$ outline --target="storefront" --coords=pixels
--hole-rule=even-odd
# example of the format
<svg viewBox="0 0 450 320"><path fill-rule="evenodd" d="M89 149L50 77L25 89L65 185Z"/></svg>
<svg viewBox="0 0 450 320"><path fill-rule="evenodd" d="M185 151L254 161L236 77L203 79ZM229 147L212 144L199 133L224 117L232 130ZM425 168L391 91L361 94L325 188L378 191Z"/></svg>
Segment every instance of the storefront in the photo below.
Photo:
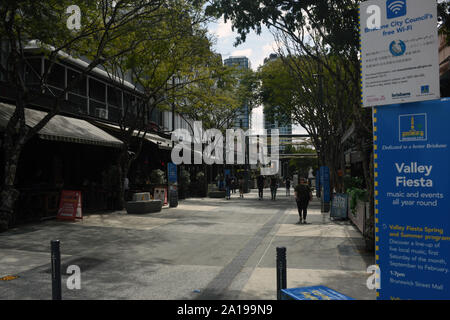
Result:
<svg viewBox="0 0 450 320"><path fill-rule="evenodd" d="M154 196L154 187L167 188L167 168L168 164L171 160L172 143L170 139L158 135L154 133L147 133L134 131L128 151L133 157L138 153L136 159L131 164L128 172L129 186L130 193L149 192ZM119 139L124 133L119 126L97 121L92 123Z"/></svg>
<svg viewBox="0 0 450 320"><path fill-rule="evenodd" d="M39 220L56 216L59 202L59 197L62 190L82 190L83 212L113 209L117 191L114 170L120 150L122 142L95 126L84 120L57 115L51 119L43 129L25 145L20 158L16 176L16 185L21 194L16 204L16 212L13 224ZM0 103L0 132L2 132L15 109L14 105ZM37 110L25 109L26 124L31 127L35 125L47 114Z"/></svg>

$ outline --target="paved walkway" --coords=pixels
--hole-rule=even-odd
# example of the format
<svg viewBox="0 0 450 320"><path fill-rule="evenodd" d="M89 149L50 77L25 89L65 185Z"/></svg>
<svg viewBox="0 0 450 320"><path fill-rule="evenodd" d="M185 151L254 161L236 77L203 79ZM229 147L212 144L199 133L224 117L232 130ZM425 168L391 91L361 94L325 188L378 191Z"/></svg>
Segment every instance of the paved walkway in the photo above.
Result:
<svg viewBox="0 0 450 320"><path fill-rule="evenodd" d="M0 281L0 299L51 299L50 264L50 239L59 239L61 244L64 299L276 299L275 255L277 246L287 247L288 287L324 285L357 299L375 299L375 293L366 288L366 267L374 263L373 255L364 251L364 242L360 233L347 221L331 221L328 214L322 214L317 200L311 203L308 215L308 225L296 225L298 217L293 197L284 197L284 189L280 189L277 201L271 201L269 189L265 191L266 200L258 201L256 190L241 199L234 193L231 200L219 199L190 199L180 202L179 208L163 209L161 213L145 215L128 215L124 212L88 215L78 222L49 221L38 224L23 226L0 234L0 278L9 275L18 275L17 279L9 281ZM81 270L81 290L68 290L64 284L67 279L66 270L69 265L78 265Z"/></svg>

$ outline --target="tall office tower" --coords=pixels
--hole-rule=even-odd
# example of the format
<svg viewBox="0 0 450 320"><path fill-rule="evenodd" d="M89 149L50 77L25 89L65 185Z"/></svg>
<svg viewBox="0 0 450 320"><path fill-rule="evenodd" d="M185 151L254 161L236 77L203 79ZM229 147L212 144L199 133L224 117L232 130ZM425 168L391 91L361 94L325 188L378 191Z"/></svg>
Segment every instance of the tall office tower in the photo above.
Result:
<svg viewBox="0 0 450 320"><path fill-rule="evenodd" d="M241 128L244 130L248 130L251 125L250 121L251 117L249 107L245 103L239 111L236 119L234 124L234 128ZM241 69L251 69L251 63L247 57L243 56L232 56L224 60L224 65L229 66L235 66Z"/></svg>

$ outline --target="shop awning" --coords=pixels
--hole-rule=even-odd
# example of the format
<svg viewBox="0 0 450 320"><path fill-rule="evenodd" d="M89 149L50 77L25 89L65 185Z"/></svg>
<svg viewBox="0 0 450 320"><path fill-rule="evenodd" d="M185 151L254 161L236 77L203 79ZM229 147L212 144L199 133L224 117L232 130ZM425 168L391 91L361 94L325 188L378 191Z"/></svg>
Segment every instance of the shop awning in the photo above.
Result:
<svg viewBox="0 0 450 320"><path fill-rule="evenodd" d="M172 141L169 139L160 136L156 134L150 133L147 132L145 135L145 139L148 141L157 145L159 149L171 150L172 148ZM94 122L103 128L107 128L112 129L116 131L120 131L121 130L119 126L105 123L101 122ZM133 133L134 136L137 136L142 137L144 134L144 132L135 130Z"/></svg>
<svg viewBox="0 0 450 320"><path fill-rule="evenodd" d="M104 146L120 148L123 144L121 141L106 132L84 120L59 115L55 115L38 133L38 136L43 139L48 140L60 141ZM6 127L9 120L13 114L16 107L10 104L0 103L0 130L3 131ZM40 111L26 108L25 112L26 126L33 127L48 113Z"/></svg>

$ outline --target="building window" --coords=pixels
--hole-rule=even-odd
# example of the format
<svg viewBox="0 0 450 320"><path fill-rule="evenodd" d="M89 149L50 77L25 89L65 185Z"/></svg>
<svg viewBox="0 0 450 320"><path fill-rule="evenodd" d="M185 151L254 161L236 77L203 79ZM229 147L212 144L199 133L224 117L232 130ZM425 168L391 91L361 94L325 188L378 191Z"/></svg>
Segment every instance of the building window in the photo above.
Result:
<svg viewBox="0 0 450 320"><path fill-rule="evenodd" d="M108 119L108 113L106 109L106 104L97 102L98 101L90 100L89 105L90 116L91 115L100 118L104 119Z"/></svg>
<svg viewBox="0 0 450 320"><path fill-rule="evenodd" d="M41 59L39 58L28 58L27 61L25 69L25 81L27 85L33 85L40 84L41 76Z"/></svg>
<svg viewBox="0 0 450 320"><path fill-rule="evenodd" d="M122 114L122 92L120 89L110 86L107 87L108 115L109 119L113 121L118 122L121 120Z"/></svg>
<svg viewBox="0 0 450 320"><path fill-rule="evenodd" d="M86 89L87 85L86 80L86 76L82 76L82 79L78 81L80 74L80 72L77 72L71 69L67 69L67 85L72 88L71 89L70 91L75 94L86 97L86 93L87 91Z"/></svg>
<svg viewBox="0 0 450 320"><path fill-rule="evenodd" d="M122 106L122 91L118 89L111 86L108 86L108 93L107 91L108 99L108 105L111 106L111 105L116 107L121 108Z"/></svg>
<svg viewBox="0 0 450 320"><path fill-rule="evenodd" d="M89 98L94 99L98 102L102 102L102 103L106 102L106 85L103 83L92 78L89 78Z"/></svg>
<svg viewBox="0 0 450 320"><path fill-rule="evenodd" d="M68 100L72 105L78 112L83 114L87 114L87 99L86 97L70 93L68 93Z"/></svg>
<svg viewBox="0 0 450 320"><path fill-rule="evenodd" d="M63 89L65 88L65 67L57 63L51 63L50 61L46 60L45 61L45 72L48 72L47 80L46 83L50 86L54 88Z"/></svg>

